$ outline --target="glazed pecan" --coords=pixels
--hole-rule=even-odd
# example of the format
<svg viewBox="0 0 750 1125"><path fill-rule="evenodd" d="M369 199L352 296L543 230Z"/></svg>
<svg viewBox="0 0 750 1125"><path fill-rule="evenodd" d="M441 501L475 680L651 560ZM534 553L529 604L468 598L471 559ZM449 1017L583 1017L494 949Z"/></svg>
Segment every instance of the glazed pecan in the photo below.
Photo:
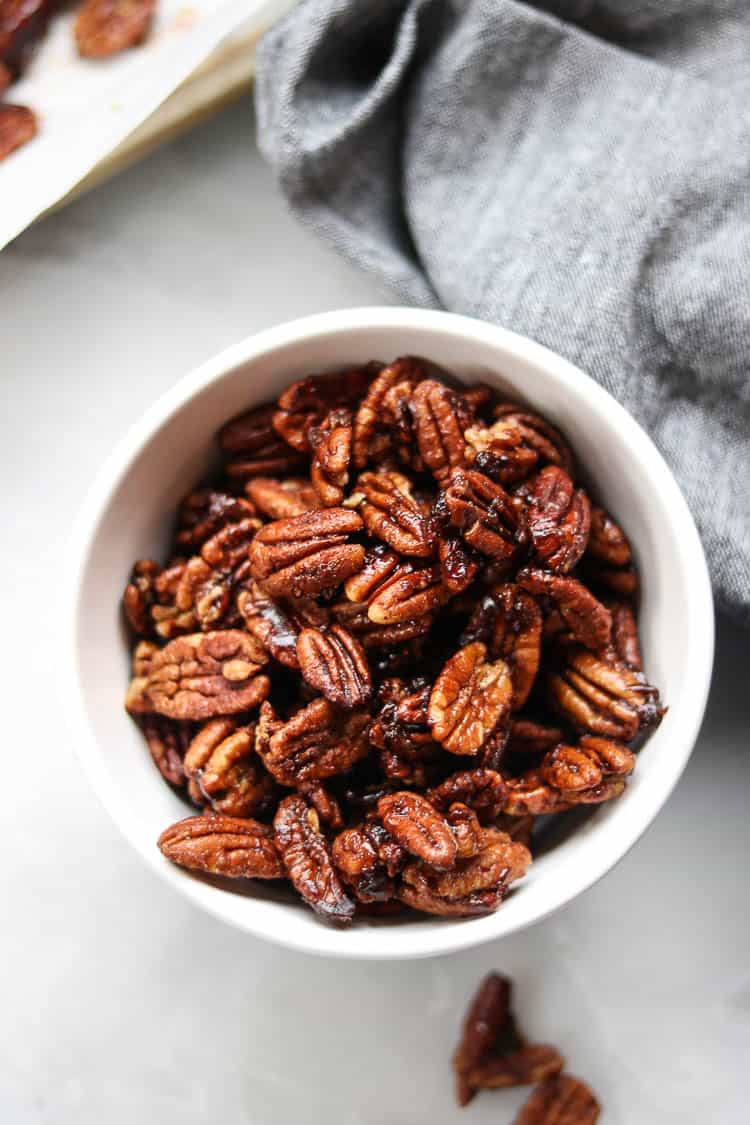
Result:
<svg viewBox="0 0 750 1125"><path fill-rule="evenodd" d="M321 504L326 507L338 506L342 503L347 485L351 455L352 425L352 415L350 410L340 407L328 412L319 426L311 426L308 431L308 438L313 456L310 472L311 479Z"/></svg>
<svg viewBox="0 0 750 1125"><path fill-rule="evenodd" d="M156 599L155 580L162 570L159 564L148 558L136 562L132 569L129 582L123 594L123 607L126 618L135 633L141 636L148 636L152 633L153 624L151 616L151 608Z"/></svg>
<svg viewBox="0 0 750 1125"><path fill-rule="evenodd" d="M409 906L433 914L452 916L468 916L486 913L496 909L507 893L511 884L525 874L531 859L530 853L523 845L515 842L505 833L492 828L483 828L479 853L470 859L458 860L451 870L443 872L434 871L419 861L407 864L402 873L397 896Z"/></svg>
<svg viewBox="0 0 750 1125"><path fill-rule="evenodd" d="M543 1081L532 1093L514 1120L513 1125L595 1125L600 1115L600 1106L590 1089L578 1080L567 1074L559 1074Z"/></svg>
<svg viewBox="0 0 750 1125"><path fill-rule="evenodd" d="M251 573L271 595L290 595L296 598L311 597L335 587L361 568L364 558L364 547L347 542L347 536L362 529L362 522L357 513L341 508L330 508L317 511L310 511L300 516L276 521L261 529L251 543L249 555Z"/></svg>
<svg viewBox="0 0 750 1125"><path fill-rule="evenodd" d="M287 667L297 669L299 665L297 654L297 643L300 631L309 626L318 628L327 625L329 616L327 610L310 599L274 599L254 580L237 594L237 608L248 630L275 660Z"/></svg>
<svg viewBox="0 0 750 1125"><path fill-rule="evenodd" d="M366 656L359 641L337 623L329 629L306 628L301 631L297 643L297 653L301 674L310 685L320 691L327 699L350 709L366 702L372 693L372 682Z"/></svg>
<svg viewBox="0 0 750 1125"><path fill-rule="evenodd" d="M453 595L461 593L469 587L479 572L480 562L463 541L457 533L449 531L440 535L437 545L442 583L447 592Z"/></svg>
<svg viewBox="0 0 750 1125"><path fill-rule="evenodd" d="M275 879L283 876L284 870L275 845L273 833L269 826L250 819L221 815L199 815L180 820L164 831L159 838L158 845L165 857L181 867L231 878L250 878Z"/></svg>
<svg viewBox="0 0 750 1125"><path fill-rule="evenodd" d="M539 458L535 450L525 443L520 428L508 420L500 419L490 426L472 425L464 432L467 443L467 461L472 467L503 486L514 484L526 478L537 465Z"/></svg>
<svg viewBox="0 0 750 1125"><path fill-rule="evenodd" d="M591 736L583 736L576 746L560 744L545 755L540 766L539 772L544 781L555 788L566 792L583 789L590 789L600 784L605 777L625 777L633 771L636 761L634 753L625 745L613 740Z"/></svg>
<svg viewBox="0 0 750 1125"><path fill-rule="evenodd" d="M358 510L370 535L385 542L401 555L429 558L433 553L434 543L433 529L411 493L411 482L399 471L362 472L357 480L355 496L362 498L358 506Z"/></svg>
<svg viewBox="0 0 750 1125"><path fill-rule="evenodd" d="M583 563L584 570L588 580L609 590L622 597L633 597L638 591L638 580L629 543L621 528L604 509L594 506L591 511L591 520L589 540Z"/></svg>
<svg viewBox="0 0 750 1125"><path fill-rule="evenodd" d="M186 776L183 764L183 759L190 741L189 724L176 722L155 714L143 714L138 721L153 761L163 778L170 784L181 789L185 783Z"/></svg>
<svg viewBox="0 0 750 1125"><path fill-rule="evenodd" d="M575 640L594 651L606 650L611 641L612 619L609 610L579 581L571 576L554 574L538 568L526 568L517 574L518 586L533 594L550 598Z"/></svg>
<svg viewBox="0 0 750 1125"><path fill-rule="evenodd" d="M515 426L521 434L522 442L537 455L539 465L550 464L560 465L572 478L574 474L574 460L570 449L559 431L539 415L511 403L504 403L495 407L494 414L496 419Z"/></svg>
<svg viewBox="0 0 750 1125"><path fill-rule="evenodd" d="M180 615L193 615L201 628L205 631L225 625L238 624L235 602L236 589L249 579L250 571L248 552L251 543L261 523L253 516L225 526L203 544L200 555L189 559L182 571L175 591L175 606Z"/></svg>
<svg viewBox="0 0 750 1125"><path fill-rule="evenodd" d="M357 469L362 469L371 460L381 461L396 447L406 453L400 459L408 463L412 445L411 421L408 407L413 389L426 375L421 361L412 357L403 357L384 367L372 382L358 409L354 419L352 445L352 464Z"/></svg>
<svg viewBox="0 0 750 1125"><path fill-rule="evenodd" d="M296 794L284 798L280 803L274 818L274 839L288 876L292 884L304 900L327 921L340 925L348 925L354 913L355 904L345 891L333 864L328 844L321 831L318 813L303 796Z"/></svg>
<svg viewBox="0 0 750 1125"><path fill-rule="evenodd" d="M502 659L490 664L486 660L486 646L478 641L461 649L446 663L433 686L428 709L429 722L433 736L446 750L458 755L474 755L481 749L487 738L504 719L510 708L512 685L508 666Z"/></svg>
<svg viewBox="0 0 750 1125"><path fill-rule="evenodd" d="M267 769L281 784L293 787L304 781L325 779L347 771L369 751L366 730L370 717L365 711L341 712L325 699L316 699L283 722L277 721L269 703L262 708L256 740L256 747Z"/></svg>
<svg viewBox="0 0 750 1125"><path fill-rule="evenodd" d="M207 805L216 812L239 817L246 817L264 812L270 807L276 794L276 788L272 778L268 775L255 752L255 723L239 726L231 719L217 718L208 721L191 741L184 758L184 769L189 781L190 795L197 805Z"/></svg>
<svg viewBox="0 0 750 1125"><path fill-rule="evenodd" d="M346 829L337 835L332 844L332 856L334 864L344 881L352 890L359 903L385 902L391 900L395 892L394 877L403 865L405 854L398 844L390 839L386 831L376 821L366 821L361 824Z"/></svg>
<svg viewBox="0 0 750 1125"><path fill-rule="evenodd" d="M37 119L33 111L25 106L5 102L0 104L0 162L29 141L36 135L38 128Z"/></svg>
<svg viewBox="0 0 750 1125"><path fill-rule="evenodd" d="M257 477L247 482L245 489L247 495L259 512L273 520L286 519L301 515L307 511L320 507L320 501L315 487L306 479L293 477L285 480L279 480L267 477Z"/></svg>
<svg viewBox="0 0 750 1125"><path fill-rule="evenodd" d="M575 489L572 480L566 471L558 466L549 465L538 473L529 487L530 499L527 511L527 523L535 552L548 568L557 573L568 573L578 562L587 547L591 517L591 508L588 498L582 489Z"/></svg>
<svg viewBox="0 0 750 1125"><path fill-rule="evenodd" d="M307 799L317 812L320 820L330 831L339 831L345 826L342 811L338 801L323 784L314 780L301 783L298 787L298 791Z"/></svg>
<svg viewBox="0 0 750 1125"><path fill-rule="evenodd" d="M77 13L74 30L79 56L100 59L109 57L124 50L141 44L149 35L157 0L84 0Z"/></svg>
<svg viewBox="0 0 750 1125"><path fill-rule="evenodd" d="M560 728L525 717L514 717L510 729L507 747L509 754L538 755L552 749L563 740L563 733Z"/></svg>
<svg viewBox="0 0 750 1125"><path fill-rule="evenodd" d="M200 627L194 604L190 602L184 609L177 606L177 593L186 571L187 561L179 560L169 565L153 578L153 600L150 610L153 631L160 638L169 640L187 633L193 632Z"/></svg>
<svg viewBox="0 0 750 1125"><path fill-rule="evenodd" d="M189 554L199 551L205 542L226 526L254 517L256 513L255 507L249 500L212 489L201 489L191 493L183 499L178 510L178 530L176 536L177 547Z"/></svg>
<svg viewBox="0 0 750 1125"><path fill-rule="evenodd" d="M232 419L222 427L217 436L218 443L226 461L225 470L230 479L241 482L253 477L265 477L277 474L293 474L305 465L305 458L291 449L278 435L272 427L274 406L261 406L250 410Z"/></svg>
<svg viewBox="0 0 750 1125"><path fill-rule="evenodd" d="M443 780L440 784L427 791L426 797L438 810L444 812L457 802L464 804L475 812L482 823L492 823L504 809L507 795L507 786L502 776L496 771L484 768L460 771Z"/></svg>
<svg viewBox="0 0 750 1125"><path fill-rule="evenodd" d="M481 1064L507 1029L510 1019L511 981L497 973L490 973L482 981L464 1017L461 1039L454 1055L453 1064L457 1079L457 1098L460 1106L468 1105L474 1094L474 1087L468 1081L468 1074Z"/></svg>
<svg viewBox="0 0 750 1125"><path fill-rule="evenodd" d="M504 659L510 667L513 686L512 710L519 710L526 702L536 679L541 657L542 625L542 614L536 599L511 582L499 586L479 600L461 637L462 644L480 641L486 644L492 657Z"/></svg>
<svg viewBox="0 0 750 1125"><path fill-rule="evenodd" d="M454 469L450 474L445 490L438 504L438 512L445 511L450 524L459 530L466 543L481 554L496 560L508 560L514 557L526 539L522 502L509 494L500 486L481 473L473 470Z"/></svg>
<svg viewBox="0 0 750 1125"><path fill-rule="evenodd" d="M612 618L612 644L615 656L636 671L642 671L642 662L637 623L632 609L628 603L618 601L609 603L608 608Z"/></svg>
<svg viewBox="0 0 750 1125"><path fill-rule="evenodd" d="M417 858L430 867L441 870L451 869L457 859L457 843L451 828L428 800L416 793L407 790L383 796L377 803L377 814L387 832L408 854Z"/></svg>
<svg viewBox="0 0 750 1125"><path fill-rule="evenodd" d="M471 411L459 393L433 379L425 379L418 384L412 395L411 404L419 453L424 465L441 484L446 483L452 468L464 465L466 461L466 444L463 431L472 423Z"/></svg>
<svg viewBox="0 0 750 1125"><path fill-rule="evenodd" d="M409 563L399 571L400 561L397 553L381 543L369 548L365 555L361 569L344 582L344 593L349 600L356 603L368 602L378 591L390 577L397 573L409 573Z"/></svg>
<svg viewBox="0 0 750 1125"><path fill-rule="evenodd" d="M267 676L258 674L268 657L254 638L235 629L179 637L155 653L151 659L146 691L153 710L170 718L185 720L203 720L219 715L228 715L251 709L264 699L271 686Z"/></svg>
<svg viewBox="0 0 750 1125"><path fill-rule="evenodd" d="M149 673L153 657L159 650L158 646L152 642L143 640L138 643L133 653L132 670L132 677L126 694L125 705L126 710L134 717L152 712L153 708L147 693Z"/></svg>
<svg viewBox="0 0 750 1125"><path fill-rule="evenodd" d="M596 785L585 789L559 790L547 783L541 776L538 770L529 770L518 778L507 778L508 794L504 810L505 815L516 817L538 816L565 811L582 804L598 804L617 798L624 792L626 784L624 780L614 777L605 778Z"/></svg>
<svg viewBox="0 0 750 1125"><path fill-rule="evenodd" d="M468 1072L468 1083L475 1089L496 1089L535 1084L559 1074L564 1067L564 1060L556 1048L550 1045L536 1044L522 1044L515 1050L499 1054L493 1054Z"/></svg>
<svg viewBox="0 0 750 1125"><path fill-rule="evenodd" d="M379 625L393 625L408 621L415 621L434 612L446 600L446 592L441 581L439 565L414 567L409 564L401 564L368 601L368 615L370 620Z"/></svg>
<svg viewBox="0 0 750 1125"><path fill-rule="evenodd" d="M657 725L663 715L657 690L647 683L643 675L620 662L608 660L581 649L574 649L565 653L563 667L547 676L548 698L557 711L579 731L630 742L640 730Z"/></svg>
<svg viewBox="0 0 750 1125"><path fill-rule="evenodd" d="M367 606L344 600L331 605L331 612L335 620L341 624L351 635L356 637L364 649L375 649L392 648L414 638L420 637L429 631L433 621L432 616L428 614L413 620L407 620L391 625L377 625L369 618Z"/></svg>
<svg viewBox="0 0 750 1125"><path fill-rule="evenodd" d="M476 856L482 848L482 827L475 812L466 805L458 802L451 805L446 815L445 819L450 827L456 842L458 859L467 859Z"/></svg>
<svg viewBox="0 0 750 1125"><path fill-rule="evenodd" d="M370 363L361 367L339 372L308 376L290 385L278 399L278 409L274 411L272 418L273 427L286 443L302 454L311 452L310 431L321 422L325 415L334 408L353 407L366 392L369 385L380 369L380 364Z"/></svg>

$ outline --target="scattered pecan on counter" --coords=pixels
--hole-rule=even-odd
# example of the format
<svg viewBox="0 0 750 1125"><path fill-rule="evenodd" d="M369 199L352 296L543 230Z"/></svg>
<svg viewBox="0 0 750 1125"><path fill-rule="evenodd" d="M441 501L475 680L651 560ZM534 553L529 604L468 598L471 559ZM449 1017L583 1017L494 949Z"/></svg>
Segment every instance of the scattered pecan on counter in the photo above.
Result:
<svg viewBox="0 0 750 1125"><path fill-rule="evenodd" d="M274 402L253 408L224 424L217 437L223 467L179 504L172 549L163 564L147 558L135 562L122 602L133 639L133 677L125 701L163 778L202 812L164 832L159 847L172 862L225 877L284 878L324 920L346 925L357 915L390 914L410 908L440 916L471 916L495 910L531 863L536 819L620 796L636 763L635 749L663 715L659 695L643 674L636 615L637 576L625 533L581 485L572 451L553 425L526 408L498 401L489 386L462 387L428 361L410 357L299 379ZM475 1088L541 1079L559 1069L554 1052L524 1044L498 1008L493 1018L500 1028L488 1054L466 1047L459 1070L464 1098ZM501 1005L504 986L494 983L481 1002ZM548 1097L573 1097L566 1085Z"/></svg>

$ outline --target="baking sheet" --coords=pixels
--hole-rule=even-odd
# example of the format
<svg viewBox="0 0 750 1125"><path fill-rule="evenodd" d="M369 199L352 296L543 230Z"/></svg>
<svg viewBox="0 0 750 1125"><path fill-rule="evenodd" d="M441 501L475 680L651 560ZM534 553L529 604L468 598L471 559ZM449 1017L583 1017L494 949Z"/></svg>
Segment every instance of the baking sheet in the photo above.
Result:
<svg viewBox="0 0 750 1125"><path fill-rule="evenodd" d="M74 11L62 13L51 22L50 29L22 80L11 86L5 100L30 105L39 117L39 135L0 164L0 249L65 195L114 149L167 98L224 39L241 26L244 32L261 31L294 3L289 0L160 0L150 38L144 45L107 60L84 60L77 56L73 33Z"/></svg>

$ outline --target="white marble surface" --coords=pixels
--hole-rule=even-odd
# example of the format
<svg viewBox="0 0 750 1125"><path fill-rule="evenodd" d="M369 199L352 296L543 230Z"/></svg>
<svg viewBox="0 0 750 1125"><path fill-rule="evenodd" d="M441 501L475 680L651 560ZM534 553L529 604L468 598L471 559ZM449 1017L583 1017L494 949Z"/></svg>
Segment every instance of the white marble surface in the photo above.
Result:
<svg viewBox="0 0 750 1125"><path fill-rule="evenodd" d="M0 1116L1 1125L151 1125L369 1123L387 1125L446 1125L453 1121L510 1122L520 1099L515 1093L485 1093L463 1114L453 1106L449 1060L461 1009L480 975L491 966L510 972L518 981L518 1007L529 1034L564 1046L571 1070L588 1079L604 1100L606 1125L738 1124L749 1120L745 1078L750 1043L748 740L750 638L720 622L715 680L704 732L682 783L646 837L605 881L546 923L504 942L450 958L401 965L333 963L275 950L202 915L165 888L126 845L94 798L72 752L54 700L57 569L80 497L110 446L156 395L210 353L255 329L306 312L383 300L386 296L320 246L289 217L254 147L249 105L225 114L30 232L0 256L2 431L3 773L0 893Z"/></svg>

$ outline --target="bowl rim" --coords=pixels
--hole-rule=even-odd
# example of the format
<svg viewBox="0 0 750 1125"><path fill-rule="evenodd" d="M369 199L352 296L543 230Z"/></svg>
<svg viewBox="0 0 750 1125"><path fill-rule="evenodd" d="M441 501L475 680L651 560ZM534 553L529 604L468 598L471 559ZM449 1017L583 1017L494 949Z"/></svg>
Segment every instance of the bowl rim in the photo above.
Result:
<svg viewBox="0 0 750 1125"><path fill-rule="evenodd" d="M713 600L705 555L692 515L669 467L641 426L612 396L581 369L544 346L507 329L461 314L405 307L365 306L316 314L288 321L251 335L213 355L167 390L132 424L105 461L83 501L69 541L62 592L64 660L61 684L64 716L78 758L99 799L120 831L154 872L207 912L252 935L301 952L363 960L404 960L459 951L510 935L549 916L598 882L632 849L665 804L687 764L701 725L711 679L714 642ZM639 814L618 829L616 846L593 848L591 864L562 881L563 891L553 885L542 907L504 923L502 911L471 921L446 919L429 932L405 926L369 928L373 941L347 945L340 932L321 925L311 932L270 925L264 920L238 918L221 903L233 895L204 893L208 884L167 862L153 844L145 848L134 829L132 813L106 770L87 711L85 688L78 671L79 631L87 562L108 505L135 459L162 425L204 388L235 367L292 344L351 330L403 328L471 339L538 367L575 397L583 396L623 431L625 440L648 471L670 514L673 532L677 531L691 579L690 613L693 644L687 666L686 703L679 716L679 729L673 733L672 769L657 792L650 792L639 806ZM398 940L405 935L420 933L421 941ZM377 944L390 934L381 950Z"/></svg>

